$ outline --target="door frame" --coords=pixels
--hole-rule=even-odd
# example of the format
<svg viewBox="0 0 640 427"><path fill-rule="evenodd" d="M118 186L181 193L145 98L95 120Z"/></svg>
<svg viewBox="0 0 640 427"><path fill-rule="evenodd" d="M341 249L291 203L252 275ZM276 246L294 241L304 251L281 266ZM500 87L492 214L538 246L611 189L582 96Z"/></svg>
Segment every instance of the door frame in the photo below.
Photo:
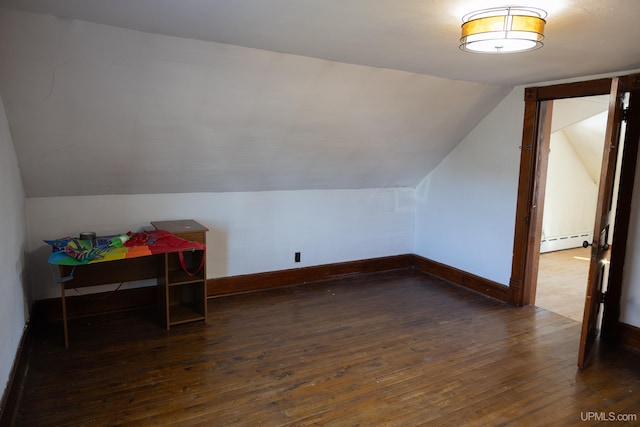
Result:
<svg viewBox="0 0 640 427"><path fill-rule="evenodd" d="M535 300L542 222L542 215L548 156L548 130L552 106L551 100L610 94L613 78L603 78L589 81L526 88L524 97L525 105L516 214L511 278L509 284L508 303L519 307L533 304ZM603 319L602 339L617 340L618 322L622 284L622 276L631 208L631 199L635 177L638 148L638 140L624 145L623 151L614 237L611 253L610 276ZM640 89L640 74L619 77L631 89Z"/></svg>

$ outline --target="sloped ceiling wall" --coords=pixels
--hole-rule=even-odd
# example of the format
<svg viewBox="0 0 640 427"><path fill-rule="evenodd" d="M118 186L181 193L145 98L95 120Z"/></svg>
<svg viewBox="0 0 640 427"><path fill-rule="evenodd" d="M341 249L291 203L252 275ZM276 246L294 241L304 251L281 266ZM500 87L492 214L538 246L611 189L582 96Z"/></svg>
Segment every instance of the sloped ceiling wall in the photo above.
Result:
<svg viewBox="0 0 640 427"><path fill-rule="evenodd" d="M479 8L504 5L499 0L442 2L370 0L322 0L301 2L297 0L223 0L212 2L197 0L0 0L0 86L29 197L91 194L353 188L415 186L506 94L511 86L638 68L640 49L635 37L640 8L629 0L524 0L520 3L548 10L544 49L517 55L471 55L457 49L462 14Z"/></svg>
<svg viewBox="0 0 640 427"><path fill-rule="evenodd" d="M602 155L607 119L607 114L609 103L609 95L557 100L553 102L553 111L552 132L562 132L594 184L598 183L600 178Z"/></svg>
<svg viewBox="0 0 640 427"><path fill-rule="evenodd" d="M602 150L605 137L605 133L607 121L607 112L604 111L564 130L565 135L580 159L593 183L599 183L602 165Z"/></svg>
<svg viewBox="0 0 640 427"><path fill-rule="evenodd" d="M406 72L355 65L222 44L150 34L86 22L0 9L0 84L28 197L119 194L357 188L414 186L510 91L508 87L444 79Z"/></svg>

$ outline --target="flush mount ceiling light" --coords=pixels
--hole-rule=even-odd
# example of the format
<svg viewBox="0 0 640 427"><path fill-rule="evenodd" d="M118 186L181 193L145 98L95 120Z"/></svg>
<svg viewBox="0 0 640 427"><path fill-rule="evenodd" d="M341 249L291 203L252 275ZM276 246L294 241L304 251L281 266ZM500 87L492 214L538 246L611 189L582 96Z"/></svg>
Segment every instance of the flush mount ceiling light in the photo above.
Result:
<svg viewBox="0 0 640 427"><path fill-rule="evenodd" d="M542 9L526 7L512 6L480 10L468 14L463 17L462 32L460 49L470 52L481 53L510 53L534 50L543 46L545 20L547 13Z"/></svg>

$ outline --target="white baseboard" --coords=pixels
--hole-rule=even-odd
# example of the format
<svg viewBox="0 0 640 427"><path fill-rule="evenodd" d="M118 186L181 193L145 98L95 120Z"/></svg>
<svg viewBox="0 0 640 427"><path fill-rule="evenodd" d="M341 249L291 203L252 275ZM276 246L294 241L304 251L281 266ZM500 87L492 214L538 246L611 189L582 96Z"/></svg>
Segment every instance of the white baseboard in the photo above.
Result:
<svg viewBox="0 0 640 427"><path fill-rule="evenodd" d="M581 247L584 241L592 242L592 232L584 232L582 233L577 233L569 235L545 238L541 241L540 252L541 253L556 251Z"/></svg>

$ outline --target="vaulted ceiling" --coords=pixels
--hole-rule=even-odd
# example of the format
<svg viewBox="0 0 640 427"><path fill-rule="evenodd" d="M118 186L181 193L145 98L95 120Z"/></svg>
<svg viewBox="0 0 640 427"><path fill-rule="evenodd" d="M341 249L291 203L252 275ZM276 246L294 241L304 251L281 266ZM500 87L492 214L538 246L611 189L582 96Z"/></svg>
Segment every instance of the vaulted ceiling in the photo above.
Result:
<svg viewBox="0 0 640 427"><path fill-rule="evenodd" d="M457 49L461 15L474 9L498 5L494 2L463 1L313 0L180 0L0 0L0 89L27 193L29 197L50 196L218 191L242 191L415 186L506 95L512 86L640 67L640 45L635 40L640 8L629 0L521 1L548 10L545 46L539 51L501 56L468 54Z"/></svg>
<svg viewBox="0 0 640 427"><path fill-rule="evenodd" d="M551 132L562 132L565 139L572 148L588 175L595 184L599 183L602 164L602 157L607 121L609 101L609 96L593 96L589 97L565 99L553 101L553 116L551 128Z"/></svg>

